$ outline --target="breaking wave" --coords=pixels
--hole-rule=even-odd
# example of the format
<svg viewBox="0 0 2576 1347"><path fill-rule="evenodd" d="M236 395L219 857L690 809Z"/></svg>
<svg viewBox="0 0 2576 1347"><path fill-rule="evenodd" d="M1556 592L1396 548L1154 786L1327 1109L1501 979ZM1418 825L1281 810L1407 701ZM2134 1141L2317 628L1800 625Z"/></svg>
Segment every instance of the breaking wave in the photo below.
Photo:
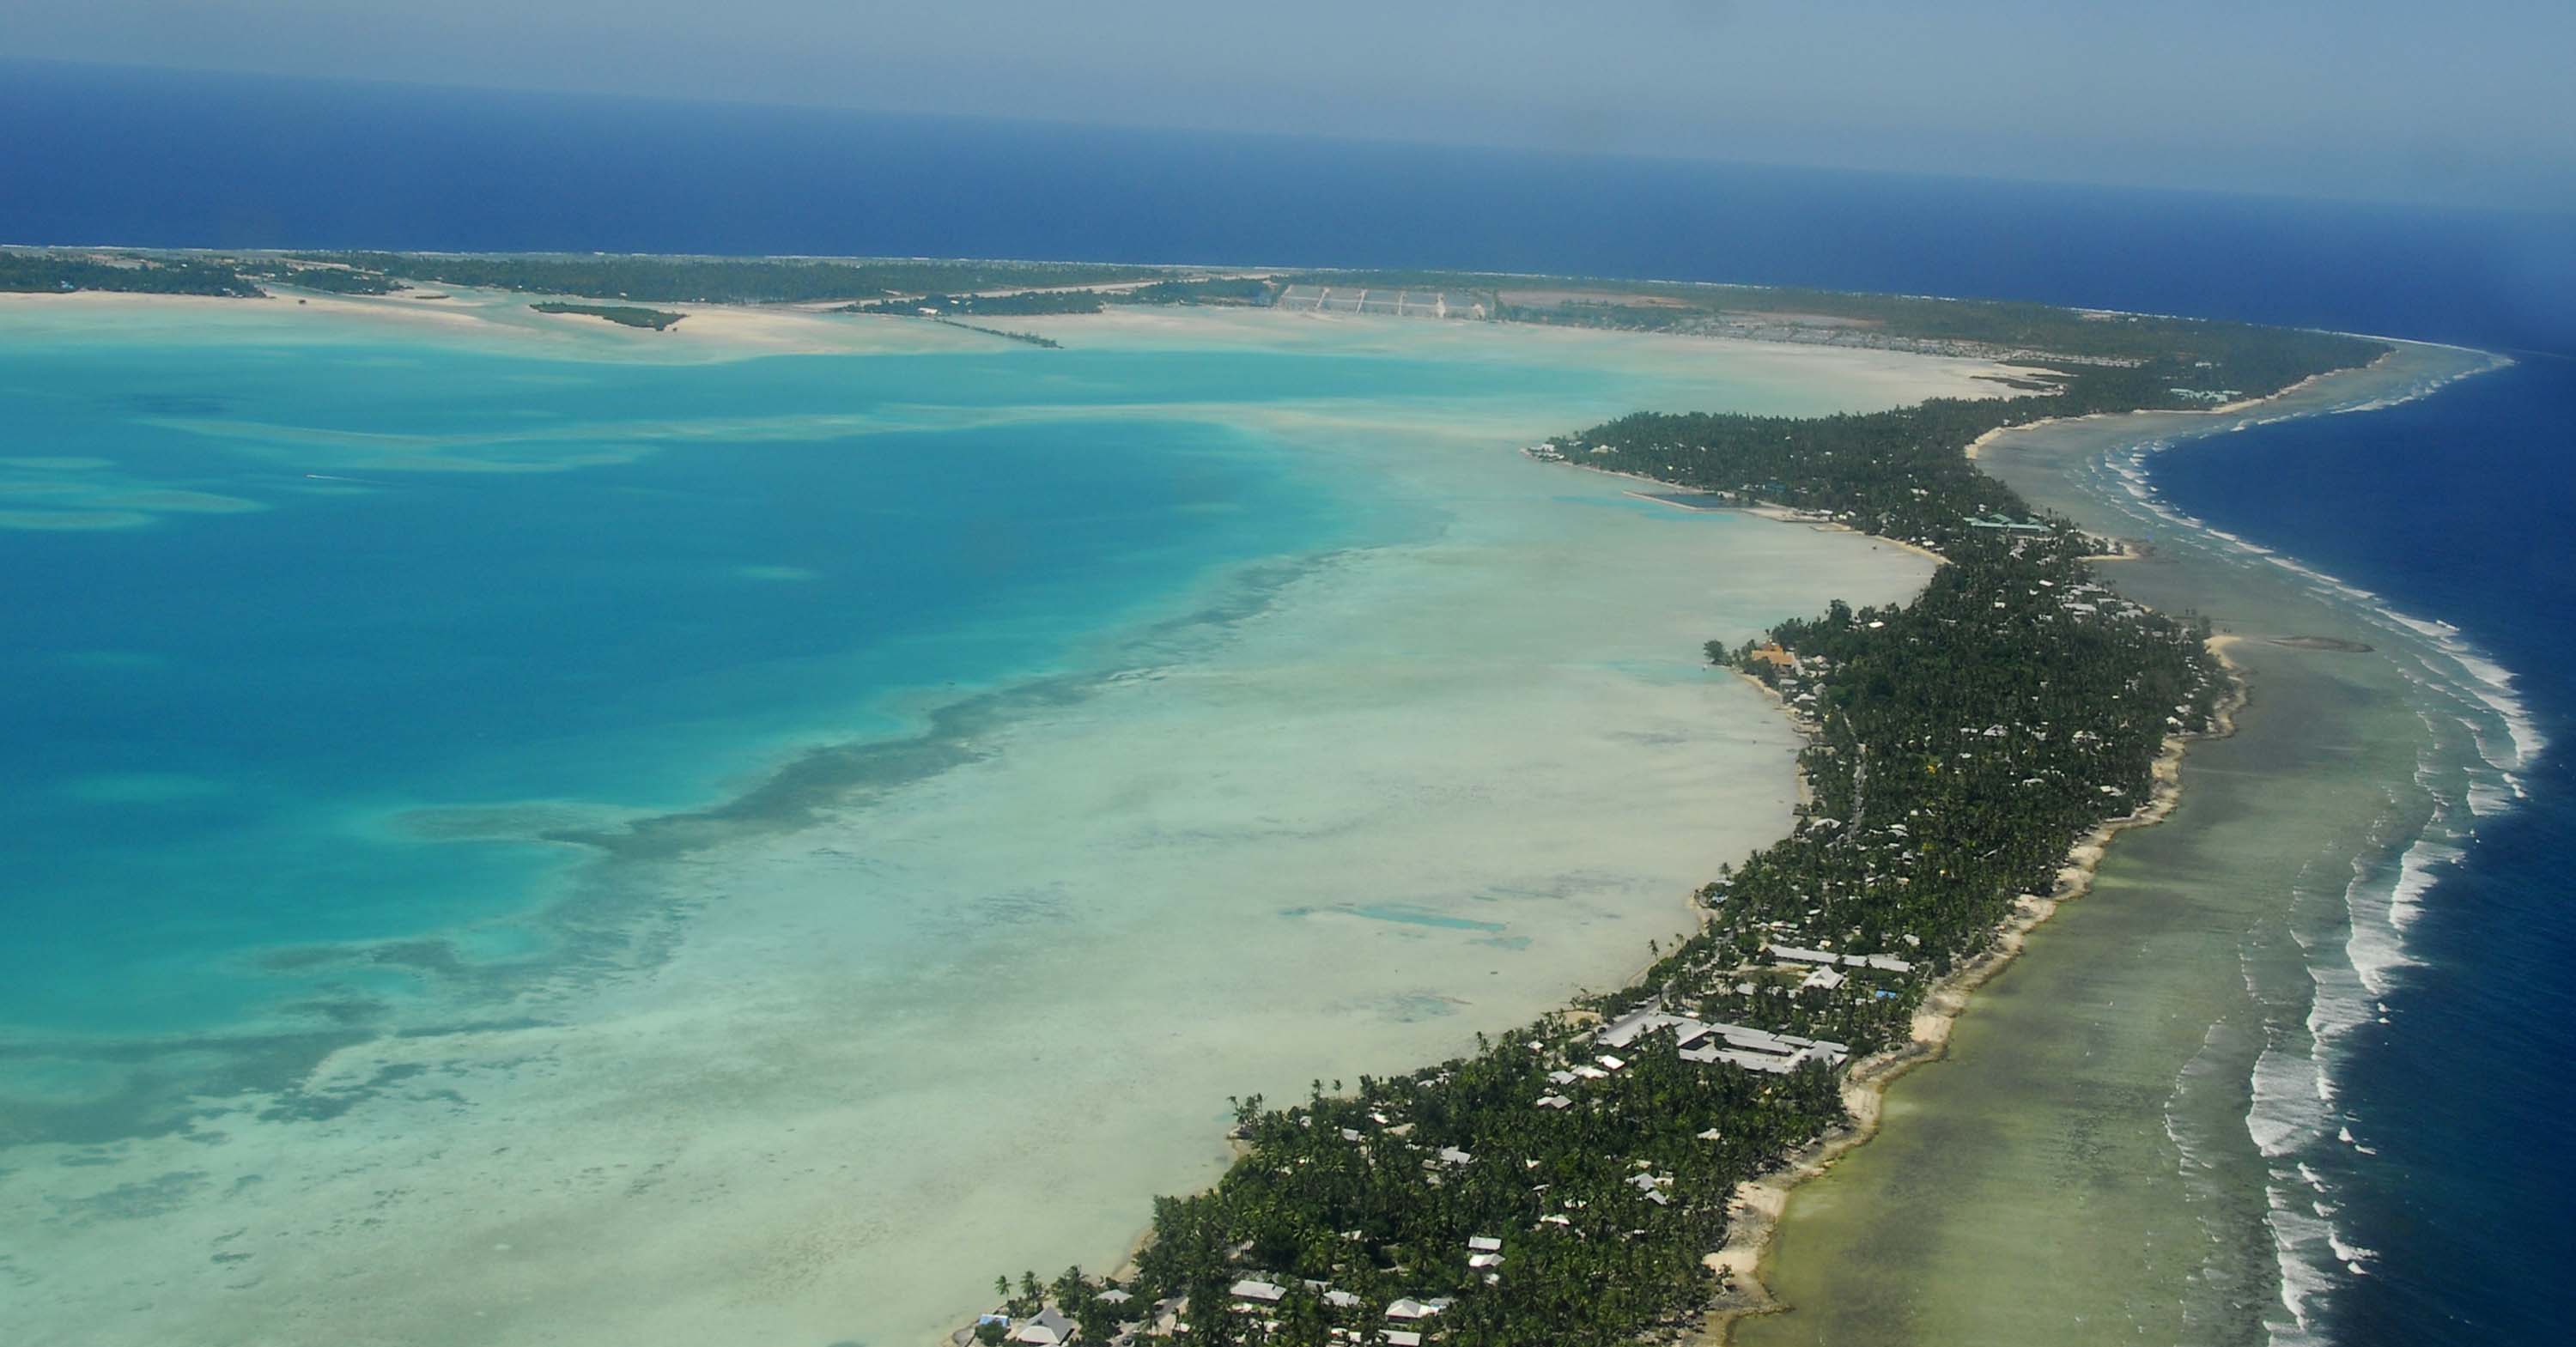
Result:
<svg viewBox="0 0 2576 1347"><path fill-rule="evenodd" d="M2321 1325L2339 1287L2370 1273L2378 1254L2352 1241L2339 1223L2338 1183L2376 1155L2339 1103L2338 1071L2362 1038L2389 1023L2388 994L2418 961L2406 939L2439 882L2471 852L2479 824L2510 809L2525 796L2523 777L2549 745L2513 674L2450 623L2408 613L2377 593L2195 517L2166 500L2151 480L2150 462L2173 441L2158 439L2115 451L2095 464L2094 483L2114 506L2172 527L2159 538L2286 574L2300 587L2371 629L2371 642L2401 672L2423 733L2412 779L2388 783L2377 818L2343 865L2304 875L2289 918L2301 958L2295 975L2247 969L2247 987L2264 1015L2263 1036L2246 1081L2245 1134L2266 1167L2264 1226L2270 1234L2281 1310L2270 1322L2274 1347L2323 1342ZM2189 1136L2168 1110L2167 1132L2183 1155L2186 1181L2207 1180L2209 1143ZM2176 1086L2240 1056L2219 1052L2219 1028ZM2374 411L2426 396L2448 380L2337 411ZM2235 432L2281 418L2248 418L2222 429Z"/></svg>

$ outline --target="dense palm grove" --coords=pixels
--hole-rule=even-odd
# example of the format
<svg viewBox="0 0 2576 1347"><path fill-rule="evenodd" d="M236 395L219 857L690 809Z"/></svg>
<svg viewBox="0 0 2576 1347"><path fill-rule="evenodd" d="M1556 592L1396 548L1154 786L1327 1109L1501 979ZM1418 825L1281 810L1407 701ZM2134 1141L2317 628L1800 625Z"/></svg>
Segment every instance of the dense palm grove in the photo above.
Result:
<svg viewBox="0 0 2576 1347"><path fill-rule="evenodd" d="M1984 557L1943 567L1915 603L1785 624L1774 633L1778 648L1794 653L1795 670L1756 656L1752 645L1724 655L1785 692L1816 732L1801 758L1815 800L1791 838L1760 854L1708 894L1718 910L1710 931L1740 956L1773 941L1859 952L1891 951L1926 962L1934 974L1983 949L2016 893L2047 892L2075 836L2142 803L2152 792L2150 767L2168 734L2206 729L2223 685L2201 644L2206 632L2128 604L2094 580L2070 533L1986 542Z"/></svg>
<svg viewBox="0 0 2576 1347"><path fill-rule="evenodd" d="M69 292L85 290L255 298L266 293L238 268L226 262L202 258L149 256L138 253L62 253L40 250L0 249L0 292Z"/></svg>
<svg viewBox="0 0 2576 1347"><path fill-rule="evenodd" d="M1942 550L1947 562L1914 602L1783 624L1767 640L1709 653L1774 689L1811 737L1800 761L1812 794L1792 833L1701 890L1704 924L1629 987L1480 1044L1474 1054L1399 1078L1315 1085L1308 1101L1283 1109L1241 1101L1238 1160L1208 1193L1156 1199L1151 1240L1123 1284L1067 1272L1049 1288L1028 1275L979 1334L998 1342L1050 1302L1094 1341L1152 1332L1195 1343L1615 1344L1646 1338L1696 1317L1723 1289L1703 1258L1725 1240L1733 1191L1844 1121L1840 1080L1851 1062L1907 1042L1912 1015L1936 980L1989 948L2020 895L2050 892L2075 841L2147 802L2167 737L2206 730L2225 686L2199 625L2148 612L2104 586L2087 559L2097 544L2061 520L2036 520L2015 492L1977 471L1962 450L1984 431L2046 415L2168 403L2147 381L2220 368L2206 348L2123 366L2077 366L2049 397L1937 401L1892 412L1801 420L1726 415L1632 416L1550 443L1546 455L1817 513ZM2371 344L2285 333L2282 348L2263 352L2233 338L2226 377L2258 394L2377 354ZM1686 1056L1683 1037L1712 1031L1814 1046L1760 1069Z"/></svg>

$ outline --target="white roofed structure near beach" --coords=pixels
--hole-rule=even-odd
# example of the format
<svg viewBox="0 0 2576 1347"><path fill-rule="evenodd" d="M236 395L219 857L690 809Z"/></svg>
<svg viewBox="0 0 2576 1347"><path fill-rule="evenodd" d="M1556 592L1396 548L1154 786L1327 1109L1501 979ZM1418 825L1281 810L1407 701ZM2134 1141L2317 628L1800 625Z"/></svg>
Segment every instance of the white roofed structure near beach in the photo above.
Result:
<svg viewBox="0 0 2576 1347"><path fill-rule="evenodd" d="M1050 1305L1024 1321L1009 1335L1008 1341L1032 1347L1058 1347L1073 1340L1078 1334L1077 1325Z"/></svg>
<svg viewBox="0 0 2576 1347"><path fill-rule="evenodd" d="M1787 962L1807 963L1850 968L1867 968L1896 973L1911 973L1913 966L1911 962L1889 956L1846 954L1774 943L1767 948L1774 958Z"/></svg>

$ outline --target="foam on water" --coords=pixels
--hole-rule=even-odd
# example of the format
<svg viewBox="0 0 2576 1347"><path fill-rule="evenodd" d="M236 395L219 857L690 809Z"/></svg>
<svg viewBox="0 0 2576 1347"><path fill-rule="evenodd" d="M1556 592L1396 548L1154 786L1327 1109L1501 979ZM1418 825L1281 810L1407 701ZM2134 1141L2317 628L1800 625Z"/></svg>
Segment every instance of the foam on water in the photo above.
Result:
<svg viewBox="0 0 2576 1347"><path fill-rule="evenodd" d="M2326 1085L2318 1061L2307 1052L2308 1045L2277 1042L2262 1050L2252 1074L2254 1105L2245 1122L2247 1134L2264 1157L2278 1159L2299 1153L2324 1134L2329 1120Z"/></svg>
<svg viewBox="0 0 2576 1347"><path fill-rule="evenodd" d="M2439 878L2439 869L2461 859L2466 853L2464 849L2444 839L2428 828L2402 855L2398 878L2389 901L2389 922L2401 933L2421 916L2421 899Z"/></svg>
<svg viewBox="0 0 2576 1347"><path fill-rule="evenodd" d="M2268 1164L2266 1222L2271 1232L2282 1315L2271 1323L2275 1347L2323 1343L2328 1310L2343 1279L2368 1275L2377 1253L2348 1239L2339 1224L2338 1175L2371 1162L2377 1151L2358 1138L2340 1103L2338 1068L2358 1039L2389 1023L2389 995L2421 960L2408 949L2407 933L2423 917L2425 897L2470 852L2479 820L2498 816L2524 795L2523 775L2549 745L2513 674L2451 623L2406 612L2384 597L2316 566L2194 517L2157 491L2150 460L2174 441L2149 440L2098 458L2104 501L2179 531L2160 534L2160 545L2180 545L2273 568L2365 628L2404 676L2423 735L2412 780L2389 784L2378 819L2339 862L2346 877L2340 885L2301 883L2291 908L2292 933L2305 966L2265 972L2249 957L2246 988L2267 1019L2266 1038L2248 1073L2245 1135ZM2338 413L2383 410L2422 398L2452 381L2438 378L2401 393L2335 409ZM2168 1132L2183 1155L2187 1175L2208 1166L2169 1110ZM2207 1049L2175 1084L2179 1098L2219 1057ZM2227 427L2231 433L2280 418L2258 418Z"/></svg>

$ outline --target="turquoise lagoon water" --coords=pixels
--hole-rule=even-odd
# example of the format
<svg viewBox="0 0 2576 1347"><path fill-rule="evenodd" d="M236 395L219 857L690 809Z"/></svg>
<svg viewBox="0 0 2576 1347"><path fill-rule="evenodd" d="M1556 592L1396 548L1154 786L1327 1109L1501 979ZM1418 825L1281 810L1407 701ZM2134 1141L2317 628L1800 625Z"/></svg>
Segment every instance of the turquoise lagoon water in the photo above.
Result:
<svg viewBox="0 0 2576 1347"><path fill-rule="evenodd" d="M143 307L0 313L1 867L12 926L0 965L0 1253L22 1341L450 1341L470 1317L481 1341L929 1341L975 1308L996 1269L1114 1261L1156 1192L1203 1184L1223 1166L1224 1095L1407 1067L1620 976L1685 918L1688 886L1787 824L1794 735L1698 649L1839 598L1897 598L1929 565L1867 540L1629 499L1618 482L1525 460L1514 443L1644 405L1812 412L1978 390L1974 365L1649 338L1232 316L1063 329L1069 350L977 345L943 328L821 324L871 351L710 360L727 347L575 326L445 327L289 308Z"/></svg>
<svg viewBox="0 0 2576 1347"><path fill-rule="evenodd" d="M0 1021L34 1034L179 1034L273 1016L318 988L260 961L280 948L471 929L467 950L518 958L539 935L509 927L564 866L563 849L517 842L416 840L396 820L419 807L557 798L647 810L713 796L803 740L897 732L897 690L997 684L1068 658L1083 636L1180 596L1213 571L1256 558L1402 534L1404 511L1353 493L1236 428L1059 411L1016 423L901 429L906 407L1098 404L1313 392L1458 391L1483 371L1331 358L1050 354L1047 379L1025 377L1030 355L787 357L688 365L537 360L425 343L262 346L116 342L7 350L0 378L20 527L0 529L0 567L13 597L0 615L0 715L13 787L0 801L0 859L15 891ZM151 516L133 527L63 527L134 512ZM366 991L399 998L408 979L384 973Z"/></svg>

